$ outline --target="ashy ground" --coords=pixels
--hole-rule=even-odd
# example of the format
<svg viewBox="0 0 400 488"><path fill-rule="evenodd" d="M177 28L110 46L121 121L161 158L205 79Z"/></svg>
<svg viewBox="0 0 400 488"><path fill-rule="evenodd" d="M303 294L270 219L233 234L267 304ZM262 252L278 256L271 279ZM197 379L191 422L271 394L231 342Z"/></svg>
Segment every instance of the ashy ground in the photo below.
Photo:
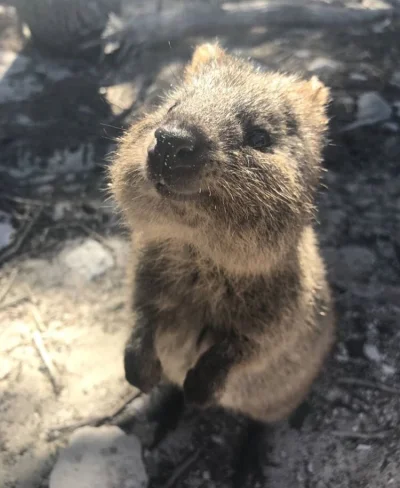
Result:
<svg viewBox="0 0 400 488"><path fill-rule="evenodd" d="M156 101L160 91L174 84L197 39L188 39L131 53L122 64L111 58L100 67L74 59L52 59L23 44L16 34L15 19L7 9L0 12L0 289L0 486L6 488L46 488L61 448L73 437L73 443L89 465L100 451L104 457L128 448L145 483L152 487L230 487L234 456L243 434L244 420L219 412L186 412L177 428L154 448L150 448L154 425L140 414L141 397L129 402L136 393L123 381L122 350L129 326L124 307L127 240L105 191L103 170L107 154L114 149L113 141L137 110ZM339 341L326 370L312 392L304 421L296 427L281 423L266 437L264 471L270 488L379 488L400 486L400 170L400 25L394 21L362 28L331 31L291 29L258 29L233 32L220 40L224 45L273 69L319 75L332 89L331 144L326 151L326 175L319 199L320 213L317 225L327 262L339 319ZM117 486L135 486L124 461L120 465ZM117 428L79 431L79 425L95 425L116 423L129 435L126 439ZM60 480L59 467L49 486L63 488ZM82 446L97 446L92 458ZM142 457L147 474L140 472Z"/></svg>

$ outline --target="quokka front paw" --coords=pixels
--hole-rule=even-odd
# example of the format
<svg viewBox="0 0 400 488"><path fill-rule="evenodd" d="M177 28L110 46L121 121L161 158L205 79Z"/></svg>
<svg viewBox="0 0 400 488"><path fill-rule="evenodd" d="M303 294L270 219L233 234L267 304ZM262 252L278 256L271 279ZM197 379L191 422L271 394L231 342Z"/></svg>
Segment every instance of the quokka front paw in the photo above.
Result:
<svg viewBox="0 0 400 488"><path fill-rule="evenodd" d="M158 358L154 357L143 357L134 349L127 347L125 350L124 359L125 379L133 386L137 388L144 393L148 393L160 382L162 371L161 364Z"/></svg>

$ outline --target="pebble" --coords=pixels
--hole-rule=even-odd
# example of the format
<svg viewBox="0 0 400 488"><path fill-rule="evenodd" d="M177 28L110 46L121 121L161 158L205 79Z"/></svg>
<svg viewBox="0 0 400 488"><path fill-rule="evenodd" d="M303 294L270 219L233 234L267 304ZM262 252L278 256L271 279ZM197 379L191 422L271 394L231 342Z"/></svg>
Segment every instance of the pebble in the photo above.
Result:
<svg viewBox="0 0 400 488"><path fill-rule="evenodd" d="M363 444L359 444L356 448L356 450L361 451L366 451L371 449L371 446L369 445Z"/></svg>
<svg viewBox="0 0 400 488"><path fill-rule="evenodd" d="M310 57L311 55L311 51L307 49L300 49L302 50L298 50L294 53L297 58L301 59L305 59Z"/></svg>
<svg viewBox="0 0 400 488"><path fill-rule="evenodd" d="M351 81L361 81L359 82L367 81L367 76L361 73L360 73L354 72L356 73L351 73L349 77Z"/></svg>
<svg viewBox="0 0 400 488"><path fill-rule="evenodd" d="M394 375L396 373L396 369L393 367L387 364L383 364L382 366L382 370L385 375L390 376Z"/></svg>
<svg viewBox="0 0 400 488"><path fill-rule="evenodd" d="M353 112L355 104L354 98L349 95L345 95L347 96L342 96L337 99L337 103L341 105L345 109L346 113L350 113Z"/></svg>
<svg viewBox="0 0 400 488"><path fill-rule="evenodd" d="M97 278L114 266L114 259L110 252L94 239L88 238L84 242L79 244L72 248L68 248L62 252L60 258L62 263L70 270L75 272L88 281Z"/></svg>
<svg viewBox="0 0 400 488"><path fill-rule="evenodd" d="M328 70L331 71L335 71L341 68L342 64L341 63L329 58L319 57L311 61L308 66L308 70L316 73L319 72L324 72Z"/></svg>
<svg viewBox="0 0 400 488"><path fill-rule="evenodd" d="M72 434L69 444L61 453L51 474L48 488L143 488L147 486L148 479L143 462L141 445L137 437L132 435L127 436L118 426L103 426L98 428L90 427L83 427Z"/></svg>
<svg viewBox="0 0 400 488"><path fill-rule="evenodd" d="M368 121L366 120L376 121L380 121L388 119L391 115L391 111L392 111L390 106L383 97L381 97L379 93L375 92L366 92L359 97L358 102L358 111L357 116L359 120Z"/></svg>
<svg viewBox="0 0 400 488"><path fill-rule="evenodd" d="M53 219L57 221L61 220L65 217L66 213L70 212L72 207L70 202L66 201L59 201L54 204L53 211Z"/></svg>
<svg viewBox="0 0 400 488"><path fill-rule="evenodd" d="M390 80L390 83L395 86L400 87L400 71L395 71L397 72L394 72Z"/></svg>
<svg viewBox="0 0 400 488"><path fill-rule="evenodd" d="M7 214L2 214L4 213L0 212L0 250L6 247L11 243L13 234L14 233L14 229L9 220L9 218Z"/></svg>
<svg viewBox="0 0 400 488"><path fill-rule="evenodd" d="M354 122L349 124L342 129L342 131L352 130L361 126L370 125L388 120L391 116L392 112L392 108L380 94L376 92L366 92L359 97L357 104L357 120Z"/></svg>
<svg viewBox="0 0 400 488"><path fill-rule="evenodd" d="M381 355L377 347L373 344L365 344L363 350L365 356L372 361L378 363L381 361Z"/></svg>
<svg viewBox="0 0 400 488"><path fill-rule="evenodd" d="M329 83L332 77L332 75L336 75L337 72L342 69L343 64L339 62L332 59L321 57L316 58L308 64L308 70L320 78L324 83Z"/></svg>
<svg viewBox="0 0 400 488"><path fill-rule="evenodd" d="M396 133L399 131L399 126L397 123L388 121L390 122L386 122L383 124L383 128L389 132Z"/></svg>

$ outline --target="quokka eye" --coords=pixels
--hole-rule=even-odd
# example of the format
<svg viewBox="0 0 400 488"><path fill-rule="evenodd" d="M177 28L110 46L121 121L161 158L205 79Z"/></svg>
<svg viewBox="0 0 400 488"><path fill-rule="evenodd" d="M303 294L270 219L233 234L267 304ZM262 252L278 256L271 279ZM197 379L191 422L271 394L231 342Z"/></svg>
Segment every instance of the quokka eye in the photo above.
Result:
<svg viewBox="0 0 400 488"><path fill-rule="evenodd" d="M262 129L255 129L250 131L247 139L247 145L253 148L258 150L262 150L268 148L272 143L270 135L266 131Z"/></svg>
<svg viewBox="0 0 400 488"><path fill-rule="evenodd" d="M178 104L179 106L179 103L181 102L177 101L169 108L167 113L171 112Z"/></svg>

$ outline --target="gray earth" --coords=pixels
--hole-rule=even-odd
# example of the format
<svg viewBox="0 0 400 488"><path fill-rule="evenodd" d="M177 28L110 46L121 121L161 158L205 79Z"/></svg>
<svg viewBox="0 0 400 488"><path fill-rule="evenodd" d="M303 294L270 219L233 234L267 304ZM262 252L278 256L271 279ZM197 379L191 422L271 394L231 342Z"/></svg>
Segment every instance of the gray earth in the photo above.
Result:
<svg viewBox="0 0 400 488"><path fill-rule="evenodd" d="M71 439L73 456L77 438L93 444L93 454L85 450L80 468L117 469L108 486L139 486L148 479L149 487L230 487L236 454L244 434L244 419L219 411L186 411L176 428L152 448L156 424L144 414L148 399L142 396L130 401L136 392L123 380L122 348L130 327L124 306L127 236L105 192L104 168L116 138L140 109L157 102L160 91L174 84L198 37L133 52L121 62L111 54L101 66L86 61L47 57L18 38L15 16L5 8L0 12L0 289L0 484L3 488L62 488L69 485L56 482L60 464L50 476L57 459L62 463L71 451L62 451ZM319 197L318 229L335 298L339 328L337 346L309 398L303 422L278 424L264 437L263 470L270 488L379 488L400 486L400 178L400 33L397 19L384 24L334 31L268 28L233 32L220 39L225 46L272 69L318 76L332 88L331 121L331 142L326 151L325 163L327 170ZM82 425L97 427L105 423L119 426L132 440L113 429L106 436L122 438L121 458L110 461L110 452L99 447L108 440L100 433L79 430ZM139 473L142 459L145 469L138 483L131 484L130 458Z"/></svg>

